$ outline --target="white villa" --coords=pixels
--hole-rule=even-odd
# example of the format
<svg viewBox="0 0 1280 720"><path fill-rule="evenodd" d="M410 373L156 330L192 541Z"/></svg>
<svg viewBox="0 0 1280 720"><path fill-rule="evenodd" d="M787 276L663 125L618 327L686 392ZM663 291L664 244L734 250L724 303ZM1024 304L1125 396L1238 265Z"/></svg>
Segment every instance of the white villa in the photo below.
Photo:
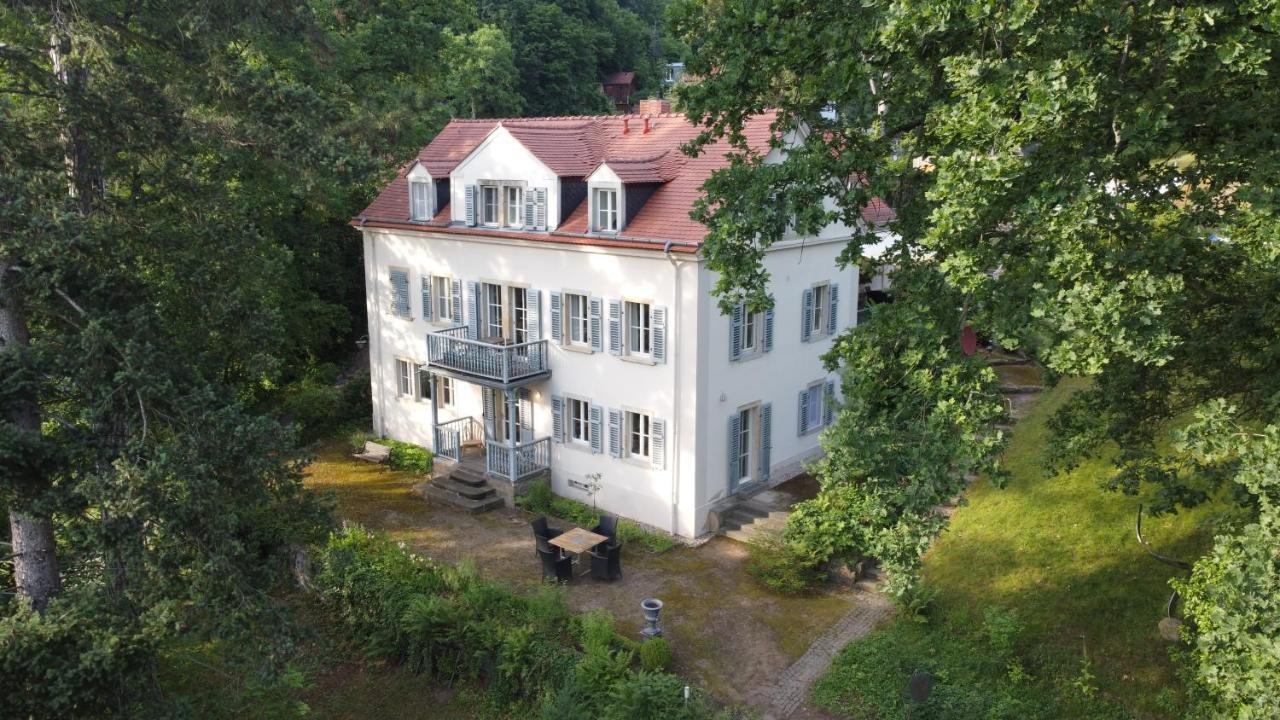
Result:
<svg viewBox="0 0 1280 720"><path fill-rule="evenodd" d="M767 313L722 315L711 293L716 277L698 253L706 229L688 216L705 180L728 160L719 144L693 160L678 150L698 132L681 116L643 106L637 115L452 121L353 223L363 235L375 432L432 448L439 458L478 465L491 489L507 497L531 477L547 476L556 493L591 503L586 487L598 473L597 505L603 509L690 539L708 531L709 514L732 506L740 493L793 478L819 452L818 431L831 421L835 384L819 361L835 334L857 322L860 280L857 267L836 268L850 228L832 225L817 237L793 237L769 249L765 257L775 307ZM490 488L439 478L436 492L477 510L494 501ZM772 115L756 118L746 129L751 145L767 153ZM891 213L881 204L863 217L879 228Z"/></svg>

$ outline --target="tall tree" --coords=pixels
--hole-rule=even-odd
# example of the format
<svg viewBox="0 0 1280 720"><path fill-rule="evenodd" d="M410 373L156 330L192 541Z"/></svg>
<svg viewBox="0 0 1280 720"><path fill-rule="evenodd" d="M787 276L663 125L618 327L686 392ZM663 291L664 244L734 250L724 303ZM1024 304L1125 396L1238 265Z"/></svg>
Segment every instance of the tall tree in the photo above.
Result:
<svg viewBox="0 0 1280 720"><path fill-rule="evenodd" d="M677 10L679 25L694 48L690 71L704 78L682 94L691 117L707 123L707 138L735 135L745 117L767 107L780 108L778 131L800 130L783 163L772 168L747 153L711 189L703 215L711 226L706 251L724 297L742 294L758 307L769 303L759 255L793 221L803 233L836 218L852 224L874 196L887 199L897 212L898 253L929 262L964 307L966 321L1007 346L1030 348L1052 371L1094 377L1093 389L1076 397L1056 419L1055 456L1061 465L1117 447L1122 469L1109 484L1120 492L1146 494L1162 512L1227 495L1256 517L1262 504L1258 488L1213 464L1190 463L1168 443L1170 430L1192 409L1227 398L1242 426L1280 425L1280 221L1280 152L1280 81L1280 6L1270 0L1237 3L873 2L854 6L793 0L682 1ZM960 316L949 293L921 293L900 285L904 301ZM860 231L844 257L854 261L871 237ZM888 351L895 341L871 324L869 340ZM778 197L781 201L743 209L742 197ZM1260 697L1239 712L1265 715L1268 701ZM835 199L829 212L814 201L821 196ZM1219 710L1235 707L1216 689Z"/></svg>

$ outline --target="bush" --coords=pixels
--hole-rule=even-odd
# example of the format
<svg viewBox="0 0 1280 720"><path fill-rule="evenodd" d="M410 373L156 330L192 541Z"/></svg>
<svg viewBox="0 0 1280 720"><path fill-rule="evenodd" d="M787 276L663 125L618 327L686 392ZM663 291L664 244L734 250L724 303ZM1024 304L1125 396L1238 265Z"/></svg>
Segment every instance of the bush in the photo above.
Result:
<svg viewBox="0 0 1280 720"><path fill-rule="evenodd" d="M378 441L378 437L373 433L367 430L359 429L349 433L347 437L347 441L352 453L363 453L367 441Z"/></svg>
<svg viewBox="0 0 1280 720"><path fill-rule="evenodd" d="M752 539L748 547L749 557L747 569L752 576L774 591L785 594L797 594L811 590L823 580L823 574L820 567L821 560L815 553L775 532L761 532Z"/></svg>
<svg viewBox="0 0 1280 720"><path fill-rule="evenodd" d="M433 466L433 454L428 450L419 446L395 440L382 439L378 442L390 446L390 454L388 460L388 464L392 469L408 471L421 475L429 474Z"/></svg>
<svg viewBox="0 0 1280 720"><path fill-rule="evenodd" d="M671 535L661 532L651 532L628 520L620 520L618 527L618 538L625 543L639 543L646 547L649 551L658 554L665 552L677 546L678 542Z"/></svg>
<svg viewBox="0 0 1280 720"><path fill-rule="evenodd" d="M646 671L663 671L668 669L674 659L668 643L664 638L658 637L649 639L640 645L639 654L642 669Z"/></svg>
<svg viewBox="0 0 1280 720"><path fill-rule="evenodd" d="M305 443L314 441L335 431L343 419L341 409L341 392L332 386L314 384L308 381L302 381L286 388L281 408L285 415L298 427L300 439Z"/></svg>
<svg viewBox="0 0 1280 720"><path fill-rule="evenodd" d="M580 526L589 528L597 525L601 514L599 510L576 500L555 495L547 481L537 480L528 485L524 494L518 499L517 504L528 511L566 520ZM632 521L620 519L618 526L618 539L625 543L639 543L653 553L663 553L679 544L675 539L665 533L647 531Z"/></svg>

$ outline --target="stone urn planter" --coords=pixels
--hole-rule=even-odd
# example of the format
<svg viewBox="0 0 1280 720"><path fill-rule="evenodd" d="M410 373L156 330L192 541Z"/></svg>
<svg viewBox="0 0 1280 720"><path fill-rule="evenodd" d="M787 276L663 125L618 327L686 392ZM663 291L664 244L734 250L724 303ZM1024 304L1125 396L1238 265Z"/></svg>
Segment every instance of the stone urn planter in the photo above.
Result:
<svg viewBox="0 0 1280 720"><path fill-rule="evenodd" d="M649 639L662 636L662 631L658 624L659 614L664 604L661 600L654 598L647 598L641 601L641 607L644 615L645 625L641 632L644 638Z"/></svg>

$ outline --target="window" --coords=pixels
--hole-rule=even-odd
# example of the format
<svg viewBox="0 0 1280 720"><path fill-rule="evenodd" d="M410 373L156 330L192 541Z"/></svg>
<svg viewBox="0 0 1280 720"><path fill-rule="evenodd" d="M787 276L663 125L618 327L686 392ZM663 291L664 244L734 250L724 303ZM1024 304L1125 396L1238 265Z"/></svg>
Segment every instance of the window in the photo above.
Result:
<svg viewBox="0 0 1280 720"><path fill-rule="evenodd" d="M389 280L391 288L391 310L394 315L405 318L411 318L409 286L409 271L401 268L390 268L389 273Z"/></svg>
<svg viewBox="0 0 1280 720"><path fill-rule="evenodd" d="M499 223L499 187L492 185L481 186L482 196L482 224L497 226Z"/></svg>
<svg viewBox="0 0 1280 720"><path fill-rule="evenodd" d="M425 365L419 365L417 373L417 388L416 398L419 400L427 400L431 399L432 387L430 380L430 376Z"/></svg>
<svg viewBox="0 0 1280 720"><path fill-rule="evenodd" d="M649 355L651 351L651 331L650 304L628 301L625 304L625 318L627 330L626 350L628 354Z"/></svg>
<svg viewBox="0 0 1280 720"><path fill-rule="evenodd" d="M484 328L484 336L492 338L503 338L503 316L502 287L496 284L484 283L484 302L483 315L485 323Z"/></svg>
<svg viewBox="0 0 1280 720"><path fill-rule="evenodd" d="M811 430L821 427L823 423L823 404L825 400L825 383L820 381L812 384L807 387L805 414L806 427Z"/></svg>
<svg viewBox="0 0 1280 720"><path fill-rule="evenodd" d="M452 304L451 281L449 277L437 276L433 278L434 287L432 291L432 295L436 310L435 315L437 321L448 322L452 317Z"/></svg>
<svg viewBox="0 0 1280 720"><path fill-rule="evenodd" d="M825 283L812 288L812 306L810 332L812 337L819 337L826 334L828 327L827 316L829 305L829 285Z"/></svg>
<svg viewBox="0 0 1280 720"><path fill-rule="evenodd" d="M568 398L568 433L570 441L589 445L591 441L591 431L589 415L589 405L587 401L574 398Z"/></svg>
<svg viewBox="0 0 1280 720"><path fill-rule="evenodd" d="M528 338L528 315L527 292L525 288L512 287L510 291L510 299L512 330L512 336L516 344L527 342Z"/></svg>
<svg viewBox="0 0 1280 720"><path fill-rule="evenodd" d="M411 180L410 185L410 201L411 219L417 221L429 220L431 211L430 204L430 191L431 183L427 181Z"/></svg>
<svg viewBox="0 0 1280 720"><path fill-rule="evenodd" d="M587 295L574 293L565 293L566 322L565 334L570 344L581 345L586 345L590 343L589 326L589 299Z"/></svg>
<svg viewBox="0 0 1280 720"><path fill-rule="evenodd" d="M523 228L523 188L516 186L504 186L504 226L511 228Z"/></svg>
<svg viewBox="0 0 1280 720"><path fill-rule="evenodd" d="M454 382L452 378L442 376L437 379L440 395L439 394L440 403L445 406L454 406Z"/></svg>
<svg viewBox="0 0 1280 720"><path fill-rule="evenodd" d="M617 232L619 228L618 217L618 191L614 189L594 189L595 230L599 232Z"/></svg>
<svg viewBox="0 0 1280 720"><path fill-rule="evenodd" d="M406 360L396 358L395 363L397 382L397 393L401 396L409 396L413 394L413 364Z"/></svg>
<svg viewBox="0 0 1280 720"><path fill-rule="evenodd" d="M738 479L750 479L752 472L753 440L755 435L754 420L756 408L750 408L739 411L737 444L738 452L735 472Z"/></svg>
<svg viewBox="0 0 1280 720"><path fill-rule="evenodd" d="M627 445L627 456L645 459L651 458L651 419L649 415L628 410L625 414Z"/></svg>

